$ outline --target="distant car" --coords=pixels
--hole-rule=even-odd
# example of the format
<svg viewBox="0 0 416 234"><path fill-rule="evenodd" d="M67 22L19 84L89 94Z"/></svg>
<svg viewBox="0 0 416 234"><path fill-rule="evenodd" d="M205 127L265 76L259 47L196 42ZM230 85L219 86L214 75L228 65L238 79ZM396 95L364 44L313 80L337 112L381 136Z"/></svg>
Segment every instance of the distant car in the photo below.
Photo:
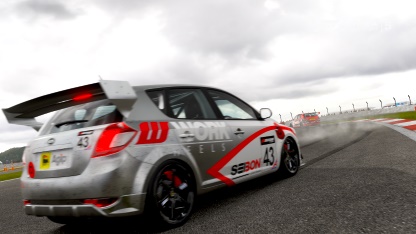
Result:
<svg viewBox="0 0 416 234"><path fill-rule="evenodd" d="M85 217L118 217L145 214L146 219L157 220L161 225L174 226L183 224L190 216L197 195L252 179L266 174L278 172L288 177L296 174L301 164L301 153L295 131L270 119L271 113L270 109L262 109L258 112L246 103L233 95L216 88L185 85L131 86L126 81L101 81L97 83L48 94L2 110L10 123L26 125L39 130L39 136L28 144L23 155L25 166L21 179L22 193L26 215L47 216L52 221L63 224L80 221ZM35 117L58 110L44 126L36 121ZM288 198L275 197L284 200Z"/></svg>
<svg viewBox="0 0 416 234"><path fill-rule="evenodd" d="M320 125L320 121L319 112L312 112L310 113L305 113L296 115L294 119L290 122L290 127L296 127L313 126Z"/></svg>

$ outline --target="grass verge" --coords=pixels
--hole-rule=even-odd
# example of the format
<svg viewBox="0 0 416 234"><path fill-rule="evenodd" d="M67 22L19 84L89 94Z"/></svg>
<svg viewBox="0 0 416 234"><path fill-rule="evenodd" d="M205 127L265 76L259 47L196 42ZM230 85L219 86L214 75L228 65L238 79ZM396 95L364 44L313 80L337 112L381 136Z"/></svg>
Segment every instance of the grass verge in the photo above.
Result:
<svg viewBox="0 0 416 234"><path fill-rule="evenodd" d="M384 118L401 119L407 119L416 120L416 111L411 111L407 112L401 112L395 113L385 114L373 116L369 117L371 118Z"/></svg>
<svg viewBox="0 0 416 234"><path fill-rule="evenodd" d="M20 172L14 172L6 174L0 174L0 181L10 180L11 179L20 178L22 174L22 171L18 171Z"/></svg>

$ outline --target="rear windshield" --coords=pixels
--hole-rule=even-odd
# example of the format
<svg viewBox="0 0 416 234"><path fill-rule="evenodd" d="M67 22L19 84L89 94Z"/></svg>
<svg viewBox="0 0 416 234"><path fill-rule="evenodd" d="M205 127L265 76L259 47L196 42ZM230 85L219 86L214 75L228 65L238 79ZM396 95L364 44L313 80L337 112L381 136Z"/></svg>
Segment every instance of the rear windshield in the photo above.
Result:
<svg viewBox="0 0 416 234"><path fill-rule="evenodd" d="M67 108L57 112L46 124L40 133L40 135L44 135L48 134L62 132L82 128L118 122L122 121L122 116L113 104L108 100L102 100L75 106Z"/></svg>
<svg viewBox="0 0 416 234"><path fill-rule="evenodd" d="M303 115L306 117L310 117L317 116L317 113L307 113Z"/></svg>

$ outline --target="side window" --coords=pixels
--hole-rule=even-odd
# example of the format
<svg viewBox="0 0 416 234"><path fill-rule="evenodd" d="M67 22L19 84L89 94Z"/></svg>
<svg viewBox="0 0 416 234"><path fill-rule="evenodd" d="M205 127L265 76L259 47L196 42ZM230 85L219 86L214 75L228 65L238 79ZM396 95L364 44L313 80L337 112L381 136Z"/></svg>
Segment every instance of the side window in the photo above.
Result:
<svg viewBox="0 0 416 234"><path fill-rule="evenodd" d="M201 90L197 89L170 89L168 92L168 105L170 109L167 113L170 117L181 119L215 119L216 117L214 112L211 108L207 100Z"/></svg>
<svg viewBox="0 0 416 234"><path fill-rule="evenodd" d="M256 115L253 109L249 106L240 100L229 94L215 90L209 90L208 92L211 97L226 120L227 119L257 119Z"/></svg>
<svg viewBox="0 0 416 234"><path fill-rule="evenodd" d="M165 112L164 94L165 93L161 90L158 90L154 91L147 91L148 95L153 102L158 108L164 112Z"/></svg>

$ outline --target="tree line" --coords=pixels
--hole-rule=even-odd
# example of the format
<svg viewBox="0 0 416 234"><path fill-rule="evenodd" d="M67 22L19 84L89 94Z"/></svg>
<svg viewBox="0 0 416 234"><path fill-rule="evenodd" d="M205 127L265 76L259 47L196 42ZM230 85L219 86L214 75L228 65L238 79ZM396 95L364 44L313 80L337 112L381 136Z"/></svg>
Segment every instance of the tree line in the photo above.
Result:
<svg viewBox="0 0 416 234"><path fill-rule="evenodd" d="M25 147L15 147L17 148L12 148L0 153L0 160L3 164L12 163L10 162L17 163L22 162L22 157Z"/></svg>

